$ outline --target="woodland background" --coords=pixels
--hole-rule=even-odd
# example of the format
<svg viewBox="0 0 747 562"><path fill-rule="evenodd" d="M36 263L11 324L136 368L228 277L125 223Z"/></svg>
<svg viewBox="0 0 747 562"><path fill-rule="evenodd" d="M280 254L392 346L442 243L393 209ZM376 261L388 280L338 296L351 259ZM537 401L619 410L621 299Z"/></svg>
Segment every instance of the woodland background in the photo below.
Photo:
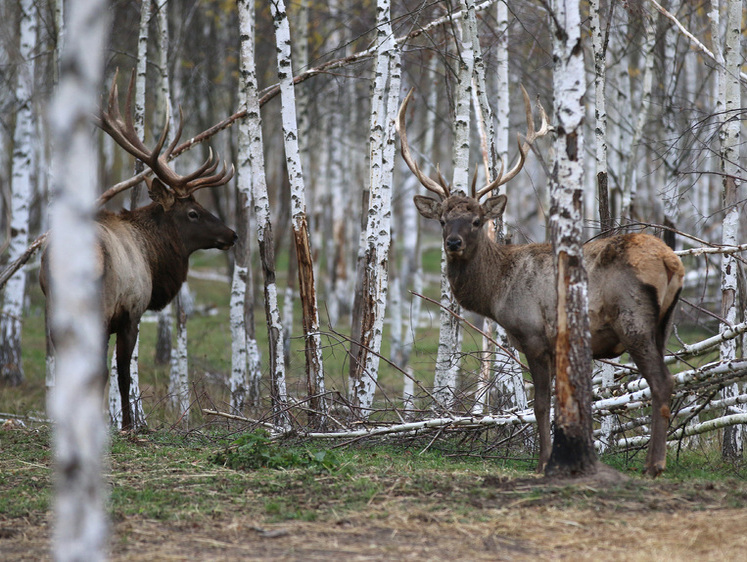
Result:
<svg viewBox="0 0 747 562"><path fill-rule="evenodd" d="M449 304L439 287L439 230L417 217L411 201L418 184L398 157L390 162L393 175L382 196L374 171L394 137L393 114L406 91L415 87L415 108L408 116L410 143L423 167L457 179L455 136L458 103L466 93L475 101L469 132L469 166L485 181L484 161L494 170L496 154L509 164L516 157L514 135L527 131L519 85L553 114L552 7L543 1L462 3L450 2L290 2L287 6L291 37L300 174L290 171L281 119L275 27L270 3L255 2L253 71L261 110L262 154L245 155L238 124L247 113L239 10L235 2L202 0L190 2L111 2L109 8L114 24L108 39L102 95L119 69L121 91L132 68L144 79L145 144L153 144L167 116L184 110L184 140L221 125L177 160L177 169L191 169L204 159L210 146L239 169L239 180L205 195L206 203L240 232L244 244L234 254L208 256L208 265L232 279L231 366L215 377L223 392L213 402L217 409L286 427L329 430L328 414L346 428L351 421L419 422L430 417L476 423L473 413L520 429L527 402L515 394L532 388L505 359L484 360L481 350L492 348L477 332L454 333L447 359L436 359L436 333L449 316L413 293L426 294ZM655 231L683 252L688 274L672 347L681 361L704 349L719 355L679 363L688 386L677 396L682 422L672 426L682 437L690 425L727 417L727 427L740 427L744 397L737 382L743 377L744 264L739 251L745 227L741 183L744 173L742 75L730 91L725 55L735 52L741 70L744 54L742 2L611 1L581 3L586 92L584 202L586 239L607 229ZM0 143L0 239L3 265L13 262L48 225L51 146L46 116L58 76L57 57L64 35L59 2L3 2L0 55ZM552 137L538 140L521 174L507 186L506 238L512 243L548 240L549 178L554 159ZM21 325L38 303L32 262L26 282L8 282L4 288L2 382L9 386L32 379L21 358ZM633 415L637 378L622 368L597 398L625 400L599 406L599 412L614 414L619 429L600 437L602 448L615 435L645 439L645 409ZM369 383L379 377L379 365L356 345L368 337L356 317L357 298L364 293L361 275L372 268L383 284L381 322L372 356L385 353L378 390ZM317 325L306 325L299 311L294 236L300 215L307 221L317 301ZM96 157L101 191L132 176L133 162L105 136L92 130L99 148ZM271 362L277 339L263 335L268 273L267 243L277 257L277 308L284 336L283 359ZM194 403L193 387L168 387L180 418ZM241 178L257 179L260 160L266 184L266 207ZM113 209L146 203L147 195L125 193L106 204ZM478 42L472 44L459 10L465 5L474 10ZM365 267L366 251L374 243L387 250L375 268ZM172 372L197 372L184 351ZM600 182L608 188L609 218L600 212ZM20 213L14 213L14 199L24 183L29 189ZM392 221L373 242L365 227ZM297 176L301 176L306 207L297 209ZM393 61L383 82L376 83L384 56ZM735 35L727 25L729 10L740 15ZM162 340L170 343L169 318L161 317ZM372 119L382 98L387 117L378 123ZM471 56L474 74L464 80L464 63ZM249 289L244 298L236 279L245 276ZM492 115L486 115L479 95L488 101ZM730 452L741 457L741 444Z"/></svg>

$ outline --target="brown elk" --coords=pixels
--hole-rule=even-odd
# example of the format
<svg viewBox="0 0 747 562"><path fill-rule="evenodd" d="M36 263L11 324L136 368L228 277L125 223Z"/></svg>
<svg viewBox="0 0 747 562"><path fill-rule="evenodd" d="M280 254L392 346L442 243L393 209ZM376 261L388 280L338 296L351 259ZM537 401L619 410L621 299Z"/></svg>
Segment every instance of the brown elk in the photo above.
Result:
<svg viewBox="0 0 747 562"><path fill-rule="evenodd" d="M132 428L132 415L129 397L131 379L130 362L138 332L139 321L146 310L161 310L175 297L187 276L190 255L197 250L215 248L226 250L237 240L237 234L197 202L193 195L197 189L225 185L233 175L233 167L216 172L219 164L210 151L208 159L194 171L184 176L176 174L168 165L168 161L180 137L182 129L182 115L174 138L164 151L168 128L168 120L154 149L148 150L135 132L131 112L134 78L133 72L125 104L125 120L120 114L116 75L110 91L107 110L102 110L98 125L129 153L144 162L157 177L146 181L151 204L130 211L123 210L116 214L102 209L97 215L98 247L102 309L107 335L116 334L118 384L122 406L122 429ZM42 259L41 287L47 297L47 311L50 306L50 282L45 252ZM55 289L52 279L52 295Z"/></svg>
<svg viewBox="0 0 747 562"><path fill-rule="evenodd" d="M556 331L556 291L552 249L550 244L501 245L491 239L483 228L484 223L502 217L507 201L506 195L491 196L481 203L480 198L519 174L531 143L550 129L544 111L540 105L542 124L539 130L535 129L529 97L524 93L528 133L524 143L519 142L519 157L514 168L477 191L473 180L471 197L461 192L452 193L443 180L435 181L421 172L408 147L405 126L405 112L411 96L411 91L401 105L397 120L403 158L424 187L438 195L439 199L415 195L414 202L422 217L439 220L442 226L448 278L455 298L464 308L493 319L505 329L513 345L525 354L534 384L534 407L540 440L539 471L543 470L551 453L550 428L550 405ZM593 358L614 358L627 350L650 387L652 399L652 429L646 460L646 472L654 477L664 470L666 461L666 435L670 414L669 405L673 388L673 378L663 362L664 348L671 324L672 316L683 283L684 269L679 258L659 239L647 234L633 233L594 240L584 245L584 263L588 276L589 315Z"/></svg>

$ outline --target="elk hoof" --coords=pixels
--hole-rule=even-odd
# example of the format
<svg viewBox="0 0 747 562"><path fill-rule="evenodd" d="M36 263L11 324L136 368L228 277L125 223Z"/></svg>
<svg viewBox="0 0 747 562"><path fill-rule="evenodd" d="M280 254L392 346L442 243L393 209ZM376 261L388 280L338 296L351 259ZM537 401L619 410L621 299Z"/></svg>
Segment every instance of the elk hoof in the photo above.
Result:
<svg viewBox="0 0 747 562"><path fill-rule="evenodd" d="M647 466L645 470L646 474L654 478L658 477L665 469L665 462L658 462Z"/></svg>

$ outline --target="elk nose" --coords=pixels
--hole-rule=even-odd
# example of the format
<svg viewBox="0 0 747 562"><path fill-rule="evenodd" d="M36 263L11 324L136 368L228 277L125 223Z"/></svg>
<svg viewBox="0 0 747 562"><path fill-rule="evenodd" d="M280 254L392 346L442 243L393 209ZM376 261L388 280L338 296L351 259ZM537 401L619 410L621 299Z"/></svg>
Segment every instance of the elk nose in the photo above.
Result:
<svg viewBox="0 0 747 562"><path fill-rule="evenodd" d="M460 237L455 236L451 236L446 239L446 244L447 250L452 251L456 251L460 250L462 245L462 241Z"/></svg>

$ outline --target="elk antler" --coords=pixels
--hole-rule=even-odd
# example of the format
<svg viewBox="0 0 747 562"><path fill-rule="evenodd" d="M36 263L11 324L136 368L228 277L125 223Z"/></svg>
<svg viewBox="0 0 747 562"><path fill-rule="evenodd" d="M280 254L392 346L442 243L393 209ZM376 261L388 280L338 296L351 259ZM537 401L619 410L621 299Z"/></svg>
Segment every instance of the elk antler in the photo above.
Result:
<svg viewBox="0 0 747 562"><path fill-rule="evenodd" d="M184 176L179 175L169 167L168 161L181 136L183 125L183 114L181 108L178 128L171 143L163 151L169 128L169 118L168 113L164 128L156 145L152 151L147 149L136 132L134 127L131 108L134 89L135 73L132 73L125 103L125 119L120 113L117 83L118 69L109 92L107 110L102 109L100 117L97 122L98 126L113 138L117 144L129 153L144 162L163 183L167 186L180 198L187 197L200 188L224 185L233 177L234 168L227 169L224 161L222 171L215 173L220 162L213 157L212 148L205 162L194 171Z"/></svg>
<svg viewBox="0 0 747 562"><path fill-rule="evenodd" d="M485 186L475 193L473 188L473 197L479 200L483 196L499 186L503 185L515 177L523 167L528 150L535 140L549 133L553 129L549 124L547 115L541 103L538 102L538 108L540 113L541 123L539 130L535 130L534 120L532 114L531 102L528 94L522 84L521 89L524 101L527 125L527 132L523 146L520 137L517 133L517 138L519 153L518 159L515 165L503 176L503 163L501 160L501 168L496 178Z"/></svg>
<svg viewBox="0 0 747 562"><path fill-rule="evenodd" d="M411 155L407 141L405 118L406 109L414 91L413 87L409 92L403 101L398 112L396 124L396 129L399 135L401 143L401 153L405 162L413 173L425 188L437 194L441 199L445 199L449 197L449 189L441 176L440 171L438 173L441 182L440 183L427 176L421 171L416 162Z"/></svg>

